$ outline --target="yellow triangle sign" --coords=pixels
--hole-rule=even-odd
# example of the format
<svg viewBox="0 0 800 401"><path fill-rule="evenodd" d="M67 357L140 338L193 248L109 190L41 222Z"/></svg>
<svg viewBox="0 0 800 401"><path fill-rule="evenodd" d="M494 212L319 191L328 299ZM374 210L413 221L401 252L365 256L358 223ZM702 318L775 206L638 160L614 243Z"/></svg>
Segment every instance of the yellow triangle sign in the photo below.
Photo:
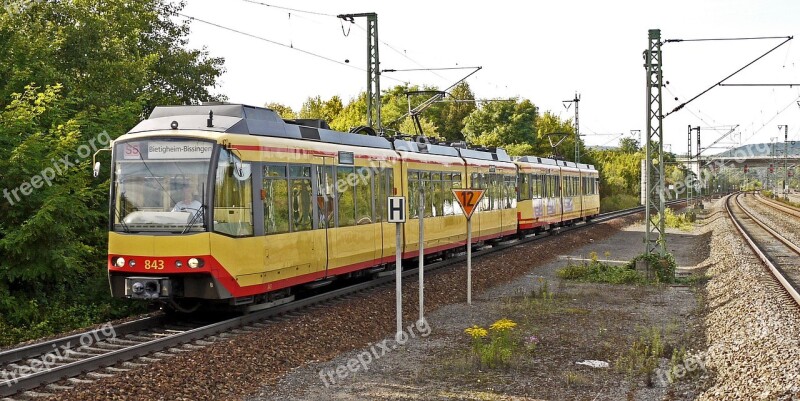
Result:
<svg viewBox="0 0 800 401"><path fill-rule="evenodd" d="M470 218L485 193L485 189L451 189L468 220Z"/></svg>

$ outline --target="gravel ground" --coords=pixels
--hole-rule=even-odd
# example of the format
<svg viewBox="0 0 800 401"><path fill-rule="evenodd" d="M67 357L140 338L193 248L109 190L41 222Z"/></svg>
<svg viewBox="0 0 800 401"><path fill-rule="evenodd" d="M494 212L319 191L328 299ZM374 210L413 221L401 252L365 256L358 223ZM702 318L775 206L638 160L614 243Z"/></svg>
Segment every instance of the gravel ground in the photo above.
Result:
<svg viewBox="0 0 800 401"><path fill-rule="evenodd" d="M629 377L612 369L592 368L575 363L584 360L614 361L637 338L637 328L654 327L668 330L665 341L676 347L702 347L702 325L694 288L679 286L637 286L563 282L556 277L555 271L569 261L543 257L554 255L537 247L521 248L504 259L506 267L515 264L520 259L526 261L527 273L512 281L492 288L475 297L472 307L462 302L442 307L427 316L430 335L413 337L403 346L393 347L396 343L387 336L388 351L376 359L371 346L349 352L328 361L305 365L282 377L277 385L265 386L251 401L274 400L450 400L459 399L503 400L570 399L603 400L691 400L698 392L695 382L686 380L667 387L656 379L656 387L647 386L642 377ZM506 370L478 369L468 357L470 345L464 329L475 324L486 327L501 317L512 318L526 335L535 334L541 341L533 353L519 352ZM586 259L591 251L608 260L629 260L642 251L642 224L633 224L618 232L594 232L584 236L577 246L558 237L541 245L549 252L556 245L558 255ZM668 243L675 252L679 265L688 268L702 267L709 252L710 231L702 229L691 233L669 230ZM554 295L553 303L532 304L526 296L542 288L545 281Z"/></svg>
<svg viewBox="0 0 800 401"><path fill-rule="evenodd" d="M787 297L746 245L728 219L723 216L723 207L720 201L713 207L719 218L714 219L714 235L711 242L711 261L708 273L713 277L706 287L706 296L708 312L705 320L707 349L695 355L713 379L710 387L697 398L701 400L743 400L747 399L786 400L800 399L800 310ZM787 223L791 230L797 230L797 222Z"/></svg>
<svg viewBox="0 0 800 401"><path fill-rule="evenodd" d="M233 335L214 342L197 351L176 353L159 361L89 383L77 385L75 389L58 393L52 400L89 399L146 399L157 400L240 399L257 392L265 385L273 385L291 370L313 363L330 360L343 353L368 347L394 330L394 288L390 285L335 302L331 305L306 310L280 321L269 323L266 327L255 332ZM488 288L508 282L528 272L534 263L552 260L558 255L585 244L587 238L606 238L637 218L627 217L572 233L567 233L508 250L489 258L476 259L473 263L473 288L476 295ZM430 273L426 277L426 308L431 311L446 305L465 302L466 271L462 266ZM413 279L404 282L404 321L411 322L417 318L417 286ZM317 374L313 385L319 386L321 382Z"/></svg>
<svg viewBox="0 0 800 401"><path fill-rule="evenodd" d="M755 196L749 196L745 197L739 197L744 205L750 212L755 214L760 219L768 221L772 223L770 226L795 244L800 244L800 232L798 232L798 223L793 216L785 212L778 210L767 205L762 202L757 200Z"/></svg>

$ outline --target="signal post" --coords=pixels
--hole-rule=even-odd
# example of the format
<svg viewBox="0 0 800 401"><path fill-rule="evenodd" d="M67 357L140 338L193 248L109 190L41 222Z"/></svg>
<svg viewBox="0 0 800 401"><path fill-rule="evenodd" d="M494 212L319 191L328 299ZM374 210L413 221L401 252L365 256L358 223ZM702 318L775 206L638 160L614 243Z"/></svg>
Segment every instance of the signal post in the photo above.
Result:
<svg viewBox="0 0 800 401"><path fill-rule="evenodd" d="M467 241L466 245L467 251L467 301L468 305L471 305L471 243L472 238L471 221L471 217L477 206L485 193L485 190L481 189L452 189L453 194L461 207L467 220Z"/></svg>
<svg viewBox="0 0 800 401"><path fill-rule="evenodd" d="M403 331L402 320L402 233L402 227L406 220L406 198L402 197L388 197L388 223L396 223L396 313L396 320L397 328L396 335Z"/></svg>

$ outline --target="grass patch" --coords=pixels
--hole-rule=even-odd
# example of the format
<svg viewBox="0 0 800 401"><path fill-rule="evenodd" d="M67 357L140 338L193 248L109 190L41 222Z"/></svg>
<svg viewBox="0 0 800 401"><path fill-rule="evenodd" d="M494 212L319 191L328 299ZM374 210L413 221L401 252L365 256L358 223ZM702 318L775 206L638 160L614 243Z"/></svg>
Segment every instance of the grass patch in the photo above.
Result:
<svg viewBox="0 0 800 401"><path fill-rule="evenodd" d="M590 255L590 261L579 264L571 264L561 269L557 270L558 277L563 279L589 282L619 284L625 284L642 283L646 280L643 275L627 265L613 265L598 261L597 253L593 252Z"/></svg>

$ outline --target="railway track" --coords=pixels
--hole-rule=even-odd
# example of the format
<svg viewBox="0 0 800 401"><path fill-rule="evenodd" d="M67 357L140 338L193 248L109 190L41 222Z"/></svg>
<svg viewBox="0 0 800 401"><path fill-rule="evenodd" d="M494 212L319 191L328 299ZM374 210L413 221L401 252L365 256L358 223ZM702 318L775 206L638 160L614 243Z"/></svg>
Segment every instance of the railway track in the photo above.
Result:
<svg viewBox="0 0 800 401"><path fill-rule="evenodd" d="M294 301L290 303L216 322L177 321L164 316L156 316L114 326L107 324L86 332L46 341L0 352L0 397L34 398L69 389L73 384L106 377L168 357L172 354L199 349L213 341L226 337L230 331L234 333L260 330L267 326L263 322L309 307L385 285L394 284L395 275L387 275L376 279ZM543 238L557 233L561 233L641 212L644 207L630 209L602 214L590 222L560 228L556 231L503 242L472 252L476 258ZM463 253L452 258L426 265L426 271L443 268L466 261L466 257ZM402 276L416 276L418 269L405 269Z"/></svg>
<svg viewBox="0 0 800 401"><path fill-rule="evenodd" d="M798 290L800 282L800 248L774 230L752 213L743 205L739 201L740 194L729 195L725 202L727 212L739 232L750 246L758 258L763 262L767 269L784 290L796 303L800 306L800 294Z"/></svg>
<svg viewBox="0 0 800 401"><path fill-rule="evenodd" d="M767 205L772 208L776 209L796 217L800 218L800 209L793 207L772 199L764 197L759 194L755 194L755 198L760 202Z"/></svg>

